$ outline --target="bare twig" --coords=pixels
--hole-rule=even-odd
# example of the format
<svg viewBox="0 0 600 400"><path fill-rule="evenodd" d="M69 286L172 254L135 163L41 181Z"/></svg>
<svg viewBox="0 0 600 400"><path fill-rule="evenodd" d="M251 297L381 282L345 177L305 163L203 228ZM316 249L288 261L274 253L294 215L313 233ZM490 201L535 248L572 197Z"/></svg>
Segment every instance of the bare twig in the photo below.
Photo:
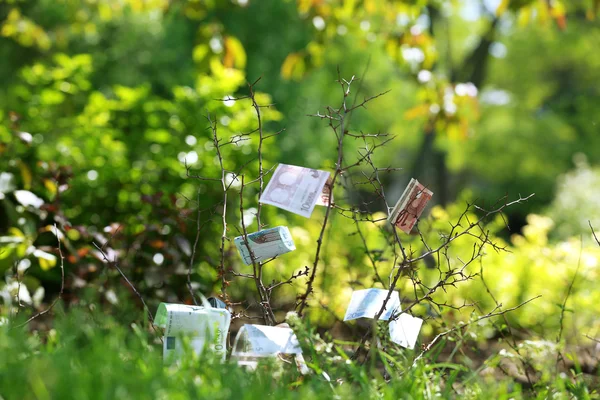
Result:
<svg viewBox="0 0 600 400"><path fill-rule="evenodd" d="M278 282L274 282L265 289L269 292L270 292L278 287L286 284L290 284L296 279L297 279L302 276L308 276L309 272L309 268L307 265L304 270L301 270L296 273L293 273L287 280Z"/></svg>
<svg viewBox="0 0 600 400"><path fill-rule="evenodd" d="M368 102L388 92L365 99L361 104L347 108L347 100L350 93L350 88L355 78L354 76L349 80L342 79L338 68L338 82L341 87L343 95L341 105L337 110L328 106L326 115L317 113L317 117L329 120L329 126L337 138L337 159L333 176L330 183L331 196L329 196L325 215L317 242L317 247L310 276L307 282L305 292L299 297L299 301L297 309L300 317L307 305L308 296L312 293L318 265L325 232L332 207L333 191L337 180L339 176L353 166L357 166L361 163L361 159L351 166L343 167L344 155L344 138L347 134L347 129L346 120L356 108L363 107Z"/></svg>
<svg viewBox="0 0 600 400"><path fill-rule="evenodd" d="M218 157L221 174L220 182L222 187L223 195L222 226L223 226L220 247L220 262L218 268L218 273L221 280L221 294L226 300L226 292L227 284L225 272L225 242L228 240L227 235L227 211L228 191L229 187L226 182L226 171L220 146L220 141L218 137L216 120L212 120L208 112L207 116L212 134L213 142ZM236 179L235 176L232 181Z"/></svg>
<svg viewBox="0 0 600 400"><path fill-rule="evenodd" d="M581 258L583 250L583 236L580 239L580 249L577 266L574 274L569 286L563 302L561 306L561 311L559 321L559 331L556 339L556 343L559 344L561 340L564 327L564 319L566 308L566 304L569 298L579 271L581 263ZM558 362L564 359L561 352L559 348L557 352L556 367L556 371L558 374Z"/></svg>
<svg viewBox="0 0 600 400"><path fill-rule="evenodd" d="M192 271L193 269L196 251L200 235L201 229L200 216L201 218L201 210L199 205L200 197L200 192L198 189L197 196L197 208L198 206L196 221L196 234L194 244L192 248L187 275L187 282L188 290L190 294L195 305L199 305L196 296L192 287L191 278Z"/></svg>
<svg viewBox="0 0 600 400"><path fill-rule="evenodd" d="M17 328L22 327L37 318L51 311L58 301L62 299L62 296L64 292L65 277L64 268L64 257L62 251L60 239L60 234L55 223L54 228L57 239L58 245L58 250L60 259L61 279L61 285L59 293L50 305L44 310L39 312L28 319L23 323L14 327Z"/></svg>
<svg viewBox="0 0 600 400"><path fill-rule="evenodd" d="M257 150L258 162L258 169L259 191L258 196L259 200L262 195L264 188L263 161L262 145L265 138L263 136L263 131L262 120L261 116L260 107L256 101L254 90L254 86L260 81L261 77L260 77L253 83L248 85L250 94L249 96L252 102L252 105L255 110L257 116L258 124L259 141ZM261 216L262 204L258 201L256 217L259 232L263 227L261 223Z"/></svg>
<svg viewBox="0 0 600 400"><path fill-rule="evenodd" d="M269 291L265 287L262 281L262 265L257 261L248 241L248 235L243 215L244 211L243 202L243 190L245 186L244 179L244 175L241 176L240 199L240 210L244 244L246 247L250 255L253 267L253 275L248 276L254 280L260 299L260 305L262 309L265 322L269 325L275 325L275 318L271 308Z"/></svg>
<svg viewBox="0 0 600 400"><path fill-rule="evenodd" d="M140 300L146 312L150 322L151 326L155 333L159 333L154 323L154 319L150 310L142 296L133 284L128 278L119 266L118 262L116 257L111 261L104 250L110 240L109 239L101 246L94 242L92 243L96 249L100 252L105 262L114 267ZM159 335L161 342L163 341L162 337L163 336Z"/></svg>
<svg viewBox="0 0 600 400"><path fill-rule="evenodd" d="M596 237L596 232L595 232L593 227L592 226L591 221L588 221L590 228L592 232L594 238L598 245L600 246L600 239L598 239L597 235Z"/></svg>
<svg viewBox="0 0 600 400"><path fill-rule="evenodd" d="M465 328L472 324L491 317L502 315L515 310L523 306L536 299L541 297L541 295L537 296L525 301L514 307L499 311L502 305L502 304L496 306L493 310L486 314L468 322L445 331L438 334L423 350L413 361L413 368L419 360L442 338L454 332Z"/></svg>
<svg viewBox="0 0 600 400"><path fill-rule="evenodd" d="M493 322L492 322L501 335L506 339L509 346L518 356L523 368L528 384L533 388L533 382L530 375L530 370L533 370L533 367L529 361L524 358L514 336L511 325L508 319L505 314L502 314L503 319L506 326L508 330L509 337L507 339L502 330L497 328ZM480 258L480 277L483 284L487 292L495 303L496 307L500 307L500 304L492 292L484 278L483 265Z"/></svg>
<svg viewBox="0 0 600 400"><path fill-rule="evenodd" d="M584 336L593 341L600 344L600 340L592 337L586 334Z"/></svg>

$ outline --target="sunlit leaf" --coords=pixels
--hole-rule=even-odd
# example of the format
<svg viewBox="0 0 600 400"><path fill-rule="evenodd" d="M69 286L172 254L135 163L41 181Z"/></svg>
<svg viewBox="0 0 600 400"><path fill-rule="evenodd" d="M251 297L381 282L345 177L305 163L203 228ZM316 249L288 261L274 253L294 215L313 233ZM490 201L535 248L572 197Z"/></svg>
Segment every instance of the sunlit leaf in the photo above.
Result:
<svg viewBox="0 0 600 400"><path fill-rule="evenodd" d="M226 68L233 68L244 69L246 65L246 53L240 41L236 38L231 36L227 36L224 41L225 47L225 53L224 57L223 64Z"/></svg>
<svg viewBox="0 0 600 400"><path fill-rule="evenodd" d="M496 10L496 14L497 16L501 16L507 9L510 4L510 0L501 0L501 2Z"/></svg>
<svg viewBox="0 0 600 400"><path fill-rule="evenodd" d="M171 135L168 130L162 129L158 129L156 130L147 130L144 135L147 140L152 142L161 143L168 143L171 139Z"/></svg>
<svg viewBox="0 0 600 400"><path fill-rule="evenodd" d="M0 194L10 193L11 192L15 189L14 176L13 174L7 172L3 172L1 173L0 174ZM0 198L0 199L4 197L0 197Z"/></svg>
<svg viewBox="0 0 600 400"><path fill-rule="evenodd" d="M404 113L404 118L408 120L412 120L417 118L426 116L429 114L430 106L427 104L420 104L408 110Z"/></svg>
<svg viewBox="0 0 600 400"><path fill-rule="evenodd" d="M32 173L29 167L24 162L20 161L19 162L19 169L20 169L23 182L23 186L26 190L31 188L32 180Z"/></svg>
<svg viewBox="0 0 600 400"><path fill-rule="evenodd" d="M50 193L53 197L57 192L57 187L56 182L50 179L44 179L43 181L44 185L46 188Z"/></svg>
<svg viewBox="0 0 600 400"><path fill-rule="evenodd" d="M306 67L305 62L303 56L299 53L290 53L286 58L283 63L281 67L281 74L283 78L288 79L300 79L304 74Z"/></svg>
<svg viewBox="0 0 600 400"><path fill-rule="evenodd" d="M7 258L11 255L14 250L14 246L7 245L3 245L0 249L0 260L6 259ZM7 238L11 238L9 237L0 237L0 244L4 243L3 242L3 239Z"/></svg>
<svg viewBox="0 0 600 400"><path fill-rule="evenodd" d="M209 53L209 46L206 44L201 44L199 45L194 47L193 54L192 53L193 60L197 63L198 63L202 62Z"/></svg>
<svg viewBox="0 0 600 400"><path fill-rule="evenodd" d="M44 201L33 193L29 191L25 190L18 190L13 193L18 202L24 206L31 206L35 208L40 208L44 203Z"/></svg>
<svg viewBox="0 0 600 400"><path fill-rule="evenodd" d="M54 267L56 265L57 261L57 257L51 254L38 249L36 249L33 253L33 254L38 260L40 264L41 269L45 271L50 269Z"/></svg>

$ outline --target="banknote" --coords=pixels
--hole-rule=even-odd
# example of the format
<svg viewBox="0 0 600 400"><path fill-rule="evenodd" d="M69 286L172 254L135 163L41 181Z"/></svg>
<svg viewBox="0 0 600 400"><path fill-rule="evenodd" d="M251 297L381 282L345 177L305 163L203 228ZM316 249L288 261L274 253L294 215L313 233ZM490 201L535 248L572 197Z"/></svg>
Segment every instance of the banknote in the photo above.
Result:
<svg viewBox="0 0 600 400"><path fill-rule="evenodd" d="M353 293L344 318L345 321L361 318L374 318L379 313L388 294L388 289L382 289L370 288L372 289L367 289L355 291ZM381 320L389 320L395 311L400 310L400 301L398 293L399 292L393 291L386 305L386 308L380 317Z"/></svg>
<svg viewBox="0 0 600 400"><path fill-rule="evenodd" d="M330 176L327 180L318 199L316 203L316 205L322 206L326 206L326 207L333 203L334 205L334 200L332 190L332 177ZM330 197L331 199L331 203L330 202Z"/></svg>
<svg viewBox="0 0 600 400"><path fill-rule="evenodd" d="M403 313L396 319L390 322L389 327L389 332L391 340L403 347L413 349L417 340L423 321L422 319Z"/></svg>
<svg viewBox="0 0 600 400"><path fill-rule="evenodd" d="M330 175L329 172L290 165L283 164L279 164L260 199L260 203L265 204L272 205L308 218L310 217L315 206L322 196L325 184Z"/></svg>
<svg viewBox="0 0 600 400"><path fill-rule="evenodd" d="M283 327L246 324L238 331L235 340L232 355L240 356L241 355L249 355L257 357L266 357L278 354L301 354L302 352L297 338L292 329Z"/></svg>
<svg viewBox="0 0 600 400"><path fill-rule="evenodd" d="M256 262L261 262L282 254L295 250L295 245L288 228L283 226L273 228L259 231L247 235L248 247L243 236L238 236L233 240L245 264L248 265L252 264L251 251Z"/></svg>
<svg viewBox="0 0 600 400"><path fill-rule="evenodd" d="M394 207L388 219L392 224L406 233L410 233L433 194L430 190L413 178L410 182L402 195Z"/></svg>
<svg viewBox="0 0 600 400"><path fill-rule="evenodd" d="M164 328L163 357L165 361L177 361L185 356L182 340L183 335L189 338L191 348L198 355L206 348L213 352L224 361L226 353L226 343L231 317L230 312L226 309L211 308L208 301L205 306L195 306L180 304L161 303L158 308L155 320L157 326Z"/></svg>
<svg viewBox="0 0 600 400"><path fill-rule="evenodd" d="M269 326L246 324L238 332L235 339L231 356L233 359L237 360L238 365L252 369L256 368L260 359L267 357L277 357L282 358L293 357L299 371L303 374L307 374L309 370L302 355L302 350L296 336L291 328L284 326Z"/></svg>

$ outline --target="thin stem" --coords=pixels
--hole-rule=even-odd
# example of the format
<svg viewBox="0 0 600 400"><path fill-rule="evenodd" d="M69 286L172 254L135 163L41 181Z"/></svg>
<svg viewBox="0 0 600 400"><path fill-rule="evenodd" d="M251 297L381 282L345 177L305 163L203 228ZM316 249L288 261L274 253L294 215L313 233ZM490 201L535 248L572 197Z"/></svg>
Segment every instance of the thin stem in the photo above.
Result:
<svg viewBox="0 0 600 400"><path fill-rule="evenodd" d="M248 251L251 258L253 269L253 273L252 277L255 283L260 299L260 304L263 314L265 322L269 325L275 325L275 318L270 303L270 298L268 290L265 287L262 281L262 265L257 261L253 252L249 244L247 230L244 219L243 192L245 186L244 181L244 175L241 175L240 200L240 209L241 221L244 244Z"/></svg>
<svg viewBox="0 0 600 400"><path fill-rule="evenodd" d="M260 107L256 101L255 96L254 89L254 85L256 85L261 78L259 77L255 82L249 85L250 97L252 104L257 116L258 124L259 142L257 151L258 161L258 167L259 191L258 196L259 200L262 195L264 188L263 160L262 147L264 138L263 133L262 119L261 116ZM261 223L261 216L262 204L258 201L256 217L258 230L260 231L263 227Z"/></svg>
<svg viewBox="0 0 600 400"><path fill-rule="evenodd" d="M14 327L14 328L18 328L27 325L28 323L41 316L44 315L50 311L62 297L64 292L65 277L64 266L64 256L62 252L61 244L60 239L60 234L55 223L54 228L57 239L58 245L58 250L60 259L61 281L61 285L59 293L50 305L46 309L39 312L28 319L24 322Z"/></svg>
<svg viewBox="0 0 600 400"><path fill-rule="evenodd" d="M192 248L192 251L189 264L187 275L187 284L188 290L190 294L195 305L199 305L197 299L192 287L191 280L191 276L194 264L195 256L198 243L200 235L201 228L200 219L201 215L200 202L200 192L198 189L197 194L197 208L198 206L196 221L196 234L194 244Z"/></svg>

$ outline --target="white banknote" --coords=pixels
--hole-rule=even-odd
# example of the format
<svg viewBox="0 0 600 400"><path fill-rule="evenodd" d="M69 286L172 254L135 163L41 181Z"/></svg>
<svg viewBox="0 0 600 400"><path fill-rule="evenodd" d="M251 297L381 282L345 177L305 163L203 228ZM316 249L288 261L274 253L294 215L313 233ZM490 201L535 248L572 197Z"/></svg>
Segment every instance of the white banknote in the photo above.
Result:
<svg viewBox="0 0 600 400"><path fill-rule="evenodd" d="M423 321L422 319L403 313L397 319L390 322L389 327L389 332L391 340L403 347L413 349L417 340Z"/></svg>
<svg viewBox="0 0 600 400"><path fill-rule="evenodd" d="M238 236L233 240L245 264L248 265L252 264L252 258L250 252L251 250L256 262L262 262L279 255L295 250L296 248L288 228L284 226L258 231L247 235L248 246L247 247L243 236Z"/></svg>
<svg viewBox="0 0 600 400"><path fill-rule="evenodd" d="M302 355L302 350L296 336L291 328L279 326L269 326L246 324L238 332L235 339L232 354L232 359L236 359L239 365L254 369L257 367L259 359L267 357L281 357L284 355L292 355L299 371L303 374L307 374L309 370Z"/></svg>
<svg viewBox="0 0 600 400"><path fill-rule="evenodd" d="M206 348L213 352L223 360L225 360L226 350L226 341L230 323L231 315L227 309L212 308L207 302L205 306L195 306L180 304L161 303L158 308L155 320L156 325L165 329L163 344L163 358L167 361L177 361L185 356L182 340L183 335L188 337L194 353L199 354Z"/></svg>
<svg viewBox="0 0 600 400"><path fill-rule="evenodd" d="M326 182L330 175L329 172L290 165L283 164L279 164L260 199L260 203L265 204L272 205L308 218L310 217L317 202L323 202L323 196L327 196L324 192Z"/></svg>
<svg viewBox="0 0 600 400"><path fill-rule="evenodd" d="M279 354L301 354L302 352L296 336L291 328L246 324L241 328L236 336L232 355L249 355L263 357Z"/></svg>
<svg viewBox="0 0 600 400"><path fill-rule="evenodd" d="M381 309L388 294L388 289L380 289L373 288L355 291L353 293L344 318L345 321L361 318L375 318ZM386 308L380 317L380 320L388 320L392 317L393 313L400 310L401 308L398 292L393 291L386 305Z"/></svg>

